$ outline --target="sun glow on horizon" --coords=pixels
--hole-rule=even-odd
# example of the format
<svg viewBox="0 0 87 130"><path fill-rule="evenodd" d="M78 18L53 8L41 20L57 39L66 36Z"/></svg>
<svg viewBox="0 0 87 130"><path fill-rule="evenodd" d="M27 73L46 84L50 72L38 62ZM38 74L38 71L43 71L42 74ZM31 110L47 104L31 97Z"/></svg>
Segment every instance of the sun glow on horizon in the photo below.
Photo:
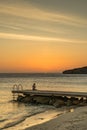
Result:
<svg viewBox="0 0 87 130"><path fill-rule="evenodd" d="M87 2L83 0L83 1L79 0L79 7L77 1L67 0L68 1L62 0L63 1L57 0L46 0L42 1L30 0L29 1L25 0L17 0L13 1L9 0L3 0L5 1L0 1L0 72L61 72L66 69L71 68L83 66L87 66L87 60L85 59L87 55Z"/></svg>

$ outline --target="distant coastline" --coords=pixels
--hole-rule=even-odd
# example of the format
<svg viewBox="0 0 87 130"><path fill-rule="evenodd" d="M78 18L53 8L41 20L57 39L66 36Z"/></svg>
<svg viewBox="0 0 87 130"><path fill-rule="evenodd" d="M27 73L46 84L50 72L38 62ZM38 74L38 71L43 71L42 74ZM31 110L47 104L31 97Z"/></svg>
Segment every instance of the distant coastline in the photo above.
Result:
<svg viewBox="0 0 87 130"><path fill-rule="evenodd" d="M87 66L84 66L86 67L76 68L72 69L63 71L63 74L87 74Z"/></svg>
<svg viewBox="0 0 87 130"><path fill-rule="evenodd" d="M21 77L53 77L60 76L60 74L63 75L60 73L0 73L0 77L2 78L11 77L9 78L14 77L18 77L16 78Z"/></svg>
<svg viewBox="0 0 87 130"><path fill-rule="evenodd" d="M38 76L43 77L49 77L53 76L51 77L61 76L59 75L64 76L63 74L87 74L87 66L84 67L78 68L77 68L66 70L64 70L64 71L60 73L61 72L46 72L48 73L42 72L28 72L20 73L22 72L18 73L13 73L15 72L11 73L0 73L0 77L2 78L11 77L33 77L31 76L36 77L40 77Z"/></svg>

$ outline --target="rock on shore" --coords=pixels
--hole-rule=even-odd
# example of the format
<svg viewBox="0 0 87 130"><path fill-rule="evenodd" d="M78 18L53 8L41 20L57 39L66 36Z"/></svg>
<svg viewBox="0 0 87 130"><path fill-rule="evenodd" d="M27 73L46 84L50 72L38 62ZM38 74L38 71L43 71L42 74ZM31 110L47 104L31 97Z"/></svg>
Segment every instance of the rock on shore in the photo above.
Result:
<svg viewBox="0 0 87 130"><path fill-rule="evenodd" d="M28 95L22 96L23 95L19 95L17 99L18 102L28 103L37 104L52 105L56 107L56 108L59 107L65 106L78 105L86 105L87 104L87 100L82 98L78 99L80 98L70 97L72 98L68 97L64 96L66 97L58 96L59 97L53 96L52 97L46 96L37 96L33 95L35 96L31 95L33 96Z"/></svg>

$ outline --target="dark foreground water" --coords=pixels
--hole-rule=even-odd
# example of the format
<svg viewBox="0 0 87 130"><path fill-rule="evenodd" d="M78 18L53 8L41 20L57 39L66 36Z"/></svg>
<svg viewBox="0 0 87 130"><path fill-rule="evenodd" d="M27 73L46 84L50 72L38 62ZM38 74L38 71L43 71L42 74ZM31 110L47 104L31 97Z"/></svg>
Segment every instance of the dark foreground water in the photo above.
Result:
<svg viewBox="0 0 87 130"><path fill-rule="evenodd" d="M14 84L22 84L24 90L25 89L31 89L33 83L35 82L37 86L37 89L44 90L62 91L66 91L83 92L87 92L87 75L73 75L55 74L18 74L20 75L16 74L11 75L8 74L4 75L0 75L0 130L4 129L8 129L10 130L14 128L14 130L16 125L23 123L22 122L28 118L41 112L43 112L50 109L55 109L50 106L42 105L36 106L28 104L19 104L15 102L12 102L12 95L11 91ZM20 130L19 129L17 126L16 129ZM22 128L20 129L22 130Z"/></svg>

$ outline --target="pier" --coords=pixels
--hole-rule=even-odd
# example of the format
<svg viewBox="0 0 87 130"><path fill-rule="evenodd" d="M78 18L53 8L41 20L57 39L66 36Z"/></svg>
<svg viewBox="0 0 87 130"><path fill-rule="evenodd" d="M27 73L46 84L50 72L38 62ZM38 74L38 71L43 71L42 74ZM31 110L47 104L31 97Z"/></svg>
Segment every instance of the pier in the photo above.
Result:
<svg viewBox="0 0 87 130"><path fill-rule="evenodd" d="M77 92L57 91L41 90L24 90L21 84L17 85L19 86L15 85L13 87L13 91L12 89L13 96L13 100L16 101L26 103L42 104L52 105L56 107L60 107L66 105L66 106L77 105L87 105L87 92Z"/></svg>
<svg viewBox="0 0 87 130"><path fill-rule="evenodd" d="M53 96L57 96L56 97L60 96L64 96L77 97L87 97L87 92L73 92L59 91L55 91L41 90L34 90L36 91L32 90L12 90L12 93L20 94L32 96L32 95L35 96L51 96L49 97Z"/></svg>

